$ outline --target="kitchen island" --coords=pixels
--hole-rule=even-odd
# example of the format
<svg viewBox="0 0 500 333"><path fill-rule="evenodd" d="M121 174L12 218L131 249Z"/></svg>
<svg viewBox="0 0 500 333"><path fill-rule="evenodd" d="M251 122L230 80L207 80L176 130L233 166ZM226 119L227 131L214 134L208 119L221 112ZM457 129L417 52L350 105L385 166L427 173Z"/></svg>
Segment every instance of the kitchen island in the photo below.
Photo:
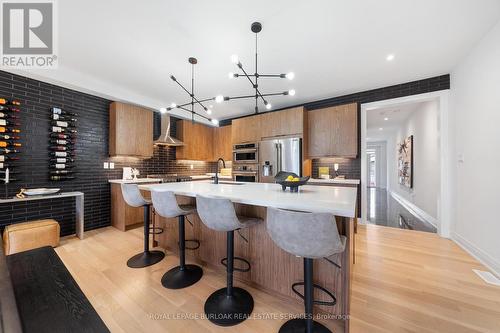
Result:
<svg viewBox="0 0 500 333"><path fill-rule="evenodd" d="M332 320L340 320L344 322L344 333L349 331L350 274L354 256L354 244L353 221L356 214L357 188L327 186L301 186L299 193L284 192L278 184L224 182L224 184L214 184L207 182L185 182L181 183L153 184L138 185L142 191L171 191L176 194L179 203L194 203L196 195L202 195L229 199L234 203L238 214L266 218L266 208L270 207L309 212L327 212L335 215L339 232L347 237L346 249L344 253L329 258L342 265L340 270L326 260L316 260L314 266L314 282L334 292L338 302L334 307L316 306L317 314L329 314ZM267 233L265 223L239 231L242 237L235 236L235 256L244 258L251 263L252 269L248 272L235 272L235 278L283 299L284 302L292 300L302 302L292 291L291 284L303 280L303 259L294 256L277 247ZM225 266L220 265L220 260L226 256L225 233L208 229L197 216L188 216L193 225L186 224L186 239L198 239L201 244L197 250L186 250L187 255L192 259L215 269L223 271ZM157 218L166 231L158 238L159 246L177 253L177 233L178 224L176 219ZM325 295L315 291L315 299L324 299Z"/></svg>

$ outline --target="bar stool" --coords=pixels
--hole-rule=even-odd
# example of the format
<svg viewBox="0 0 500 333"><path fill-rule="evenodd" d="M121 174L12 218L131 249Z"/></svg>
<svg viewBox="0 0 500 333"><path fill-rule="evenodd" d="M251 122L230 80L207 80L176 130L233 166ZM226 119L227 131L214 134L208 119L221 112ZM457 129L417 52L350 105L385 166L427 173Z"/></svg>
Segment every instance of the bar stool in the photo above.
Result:
<svg viewBox="0 0 500 333"><path fill-rule="evenodd" d="M267 230L273 241L282 249L294 255L304 258L304 282L293 283L292 289L298 296L304 300L305 308L305 319L291 319L281 326L279 333L303 332L312 333L327 333L331 331L320 323L313 320L313 304L332 306L336 305L336 298L330 291L318 285L313 283L313 259L323 258L340 269L340 266L326 257L344 252L347 238L339 235L334 215L327 213L309 213L290 211L272 208L267 208ZM333 300L329 301L313 300L313 288L317 288L328 295ZM296 288L304 284L304 294L299 293Z"/></svg>
<svg viewBox="0 0 500 333"><path fill-rule="evenodd" d="M192 285L199 281L203 275L203 271L201 267L190 264L186 265L185 260L185 256L186 242L194 242L198 245L187 249L197 249L199 246L199 241L195 240L189 240L185 239L185 221L186 215L196 214L196 207L191 205L178 205L174 192L168 191L152 191L151 194L153 205L156 211L160 216L168 218L178 218L179 236L179 252L180 264L166 272L162 277L161 282L164 287L170 289L181 289Z"/></svg>
<svg viewBox="0 0 500 333"><path fill-rule="evenodd" d="M227 283L226 287L218 290L211 294L205 303L204 308L205 313L208 319L215 324L222 326L232 326L238 324L248 318L253 310L254 304L253 297L244 289L237 287L233 287L233 270L247 272L251 269L251 265L247 260L234 256L234 231L248 227L257 223L263 222L262 219L247 217L237 216L233 205L231 201L227 199L220 199L204 197L199 195L196 197L198 213L202 221L208 228L219 231L225 231L227 234L227 257L221 260L221 264L226 266L226 272ZM234 268L234 260L242 261L248 266L245 268Z"/></svg>
<svg viewBox="0 0 500 333"><path fill-rule="evenodd" d="M162 260L165 256L164 252L160 251L150 251L149 248L150 222L150 212L151 200L145 200L136 184L121 184L122 195L125 201L129 206L136 207L143 207L144 211L144 251L134 256L127 261L127 266L131 268L143 268L157 263ZM154 228L160 231L153 233L158 234L162 232L162 228Z"/></svg>

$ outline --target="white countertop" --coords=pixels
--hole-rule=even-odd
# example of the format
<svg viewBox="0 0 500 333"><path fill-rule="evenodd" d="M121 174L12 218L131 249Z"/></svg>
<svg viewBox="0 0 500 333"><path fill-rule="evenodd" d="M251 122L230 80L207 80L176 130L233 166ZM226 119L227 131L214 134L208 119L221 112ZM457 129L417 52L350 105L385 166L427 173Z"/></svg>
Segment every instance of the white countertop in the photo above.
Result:
<svg viewBox="0 0 500 333"><path fill-rule="evenodd" d="M152 178L139 178L135 180L116 179L108 180L109 183L124 184L124 183L129 184L151 183L158 183L162 181L162 179Z"/></svg>
<svg viewBox="0 0 500 333"><path fill-rule="evenodd" d="M193 197L199 194L214 197L231 199L231 202L266 207L271 207L311 212L325 212L344 217L355 217L356 209L357 188L353 187L319 186L311 186L309 185L301 186L299 193L283 192L280 184L260 183L243 183L243 185L218 184L214 184L207 182L181 182L179 183L151 184L147 185L139 185L140 190L155 191L173 191L175 194Z"/></svg>
<svg viewBox="0 0 500 333"><path fill-rule="evenodd" d="M338 184L355 185L359 185L361 180L357 179L315 179L311 178L310 180L309 178L308 184Z"/></svg>
<svg viewBox="0 0 500 333"><path fill-rule="evenodd" d="M199 180L210 179L215 176L215 173L208 173L210 174L200 175L196 175L190 177L194 180ZM219 173L219 179L223 179L232 180L232 176L221 176Z"/></svg>

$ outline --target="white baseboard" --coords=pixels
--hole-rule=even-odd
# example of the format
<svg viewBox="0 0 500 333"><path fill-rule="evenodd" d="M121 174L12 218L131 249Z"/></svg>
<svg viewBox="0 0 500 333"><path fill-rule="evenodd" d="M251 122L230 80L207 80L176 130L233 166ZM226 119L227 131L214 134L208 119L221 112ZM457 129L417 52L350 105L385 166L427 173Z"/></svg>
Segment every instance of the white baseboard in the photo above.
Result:
<svg viewBox="0 0 500 333"><path fill-rule="evenodd" d="M487 253L482 250L467 240L463 237L454 232L452 234L452 240L473 257L490 270L495 275L500 278L500 262L497 261Z"/></svg>
<svg viewBox="0 0 500 333"><path fill-rule="evenodd" d="M427 222L432 225L437 229L438 229L437 224L437 219L433 217L414 204L410 202L398 194L392 191L390 193L393 198L397 201L406 209L412 214L417 217L426 222Z"/></svg>

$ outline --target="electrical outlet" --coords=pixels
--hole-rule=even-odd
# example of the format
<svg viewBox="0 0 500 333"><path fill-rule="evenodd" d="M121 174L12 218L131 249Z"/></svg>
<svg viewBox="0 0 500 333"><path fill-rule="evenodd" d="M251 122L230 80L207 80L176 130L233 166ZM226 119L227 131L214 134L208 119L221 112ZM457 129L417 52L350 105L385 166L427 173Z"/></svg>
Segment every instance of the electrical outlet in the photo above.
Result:
<svg viewBox="0 0 500 333"><path fill-rule="evenodd" d="M109 163L108 162L104 162L103 166L105 170L106 169L109 169Z"/></svg>
<svg viewBox="0 0 500 333"><path fill-rule="evenodd" d="M109 168L112 169L114 169L115 165L114 162L110 162L109 164Z"/></svg>
<svg viewBox="0 0 500 333"><path fill-rule="evenodd" d="M459 153L458 156L458 161L459 163L463 163L465 162L465 158L463 153Z"/></svg>

